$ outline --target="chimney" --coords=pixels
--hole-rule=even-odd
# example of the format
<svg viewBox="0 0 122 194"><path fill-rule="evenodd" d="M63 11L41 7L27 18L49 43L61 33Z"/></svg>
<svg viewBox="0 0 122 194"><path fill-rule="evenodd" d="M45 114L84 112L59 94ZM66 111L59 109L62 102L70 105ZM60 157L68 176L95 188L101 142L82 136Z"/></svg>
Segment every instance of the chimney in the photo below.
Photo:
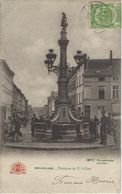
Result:
<svg viewBox="0 0 122 194"><path fill-rule="evenodd" d="M110 65L112 65L112 50L110 50Z"/></svg>

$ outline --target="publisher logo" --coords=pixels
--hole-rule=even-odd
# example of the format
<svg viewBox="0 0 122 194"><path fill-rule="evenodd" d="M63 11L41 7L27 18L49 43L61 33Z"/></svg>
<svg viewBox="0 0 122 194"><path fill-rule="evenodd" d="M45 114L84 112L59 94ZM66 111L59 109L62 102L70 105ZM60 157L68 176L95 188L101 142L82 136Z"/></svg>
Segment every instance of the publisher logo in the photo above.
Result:
<svg viewBox="0 0 122 194"><path fill-rule="evenodd" d="M13 163L10 168L10 173L13 174L26 174L26 168L25 164L24 164L21 162L15 162L17 163Z"/></svg>

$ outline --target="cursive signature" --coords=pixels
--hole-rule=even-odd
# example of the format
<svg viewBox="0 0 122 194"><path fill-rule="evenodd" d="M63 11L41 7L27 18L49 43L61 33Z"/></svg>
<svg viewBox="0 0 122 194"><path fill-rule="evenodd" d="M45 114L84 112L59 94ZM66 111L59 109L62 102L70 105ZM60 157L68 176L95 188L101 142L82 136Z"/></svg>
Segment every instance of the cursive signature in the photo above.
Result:
<svg viewBox="0 0 122 194"><path fill-rule="evenodd" d="M83 184L82 180L79 179L79 177L70 176L68 175L63 175L65 176L59 175L61 176L57 176L55 177L53 182L52 183L53 185L62 184Z"/></svg>
<svg viewBox="0 0 122 194"><path fill-rule="evenodd" d="M110 178L101 178L98 176L91 176L90 178L86 179L86 183L98 184L99 183L107 183L114 184L114 180Z"/></svg>
<svg viewBox="0 0 122 194"><path fill-rule="evenodd" d="M101 183L108 184L114 184L114 180L111 178L101 178L98 176L92 176L87 178L83 177L78 177L66 175L60 175L55 177L54 178L52 184L54 185L61 184L65 184L65 185L67 184L71 185L71 184L75 185L79 185L80 183L80 185L85 183L90 184L103 184Z"/></svg>

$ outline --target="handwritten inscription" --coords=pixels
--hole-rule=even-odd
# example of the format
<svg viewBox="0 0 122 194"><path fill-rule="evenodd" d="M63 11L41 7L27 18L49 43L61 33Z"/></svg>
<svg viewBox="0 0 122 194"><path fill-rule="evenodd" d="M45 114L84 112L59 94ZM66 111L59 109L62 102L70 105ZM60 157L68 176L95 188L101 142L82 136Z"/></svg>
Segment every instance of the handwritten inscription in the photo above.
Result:
<svg viewBox="0 0 122 194"><path fill-rule="evenodd" d="M83 184L83 182L81 179L80 181L78 177L77 177L66 175L64 176L56 176L54 179L53 184L52 182L53 185L62 184Z"/></svg>
<svg viewBox="0 0 122 194"><path fill-rule="evenodd" d="M114 184L114 180L111 178L103 178L96 176L92 176L88 178L73 176L65 175L61 176L63 175L59 175L59 176L54 177L54 179L52 183L53 185L62 184L66 184L64 185L68 184L72 185L70 184L76 184L74 185L79 184L80 184L80 185L85 183L90 184L103 184L101 183L108 184Z"/></svg>

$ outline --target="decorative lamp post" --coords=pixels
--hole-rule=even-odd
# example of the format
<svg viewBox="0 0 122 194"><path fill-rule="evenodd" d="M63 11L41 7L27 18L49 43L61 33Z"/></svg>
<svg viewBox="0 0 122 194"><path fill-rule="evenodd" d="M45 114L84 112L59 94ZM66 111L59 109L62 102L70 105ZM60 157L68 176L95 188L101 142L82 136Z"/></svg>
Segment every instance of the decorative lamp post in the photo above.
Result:
<svg viewBox="0 0 122 194"><path fill-rule="evenodd" d="M84 64L85 70L87 65L87 64L89 60L89 57L87 57L87 54L83 54L82 51L79 50L75 53L77 53L74 57L75 60L79 67L80 66Z"/></svg>
<svg viewBox="0 0 122 194"><path fill-rule="evenodd" d="M54 50L53 49L49 49L49 52L46 56L46 60L44 61L48 69L48 72L51 72L56 70L57 68L58 67L53 65L57 56L54 52Z"/></svg>
<svg viewBox="0 0 122 194"><path fill-rule="evenodd" d="M48 137L52 137L55 139L59 139L66 140L70 139L75 140L80 137L80 129L81 121L74 117L71 110L71 103L68 96L68 84L70 68L68 67L67 60L67 48L69 41L66 36L67 34L66 29L68 25L67 20L66 14L62 12L62 16L61 27L62 27L61 32L61 37L59 41L58 42L60 49L60 61L59 65L54 65L54 62L56 58L56 54L55 54L53 49L50 49L48 54L46 56L45 64L47 65L48 71L49 72L55 72L58 77L58 96L56 100L56 109L54 115L52 119L50 119L50 125L48 130L47 131L47 135ZM77 53L74 57L75 60L78 65L82 65L83 63L87 63L87 55L82 53L81 51L77 51Z"/></svg>

